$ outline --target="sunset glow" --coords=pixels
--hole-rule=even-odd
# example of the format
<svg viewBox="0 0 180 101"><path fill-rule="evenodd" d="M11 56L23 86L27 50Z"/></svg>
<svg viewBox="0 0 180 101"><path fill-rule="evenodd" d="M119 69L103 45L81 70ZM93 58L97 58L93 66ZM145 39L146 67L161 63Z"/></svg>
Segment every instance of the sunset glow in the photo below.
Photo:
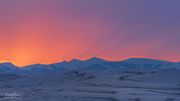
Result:
<svg viewBox="0 0 180 101"><path fill-rule="evenodd" d="M138 2L134 0L99 0L101 1L93 0L0 0L0 62L8 61L20 66L38 63L54 63L59 61L70 60L74 58L86 59L94 56L110 60L120 60L132 57L143 57L175 61L180 61L180 45L179 47L180 39L180 19L179 21L180 13L180 2L176 0L172 1L165 0L162 2L157 2L163 0L138 0Z"/></svg>

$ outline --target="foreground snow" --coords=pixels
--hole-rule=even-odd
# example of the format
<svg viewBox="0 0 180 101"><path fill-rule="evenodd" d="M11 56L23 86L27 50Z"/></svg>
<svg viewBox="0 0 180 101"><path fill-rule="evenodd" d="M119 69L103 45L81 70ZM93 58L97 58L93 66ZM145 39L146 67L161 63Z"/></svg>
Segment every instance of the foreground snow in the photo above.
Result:
<svg viewBox="0 0 180 101"><path fill-rule="evenodd" d="M75 70L77 71L73 71L64 73L48 73L22 76L18 75L6 74L0 76L0 101L180 101L180 70L124 70L106 71L100 72L81 70L82 71Z"/></svg>

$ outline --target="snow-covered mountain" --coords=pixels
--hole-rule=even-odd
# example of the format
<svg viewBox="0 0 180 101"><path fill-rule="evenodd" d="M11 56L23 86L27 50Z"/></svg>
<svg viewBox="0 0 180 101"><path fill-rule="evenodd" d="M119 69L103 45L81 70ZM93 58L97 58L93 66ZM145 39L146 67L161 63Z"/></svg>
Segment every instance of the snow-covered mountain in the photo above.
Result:
<svg viewBox="0 0 180 101"><path fill-rule="evenodd" d="M132 58L128 59L121 62L129 64L134 65L138 68L149 69L180 69L180 63L178 62L172 62L161 60L152 59L144 58Z"/></svg>
<svg viewBox="0 0 180 101"><path fill-rule="evenodd" d="M17 73L19 69L19 68L12 64L13 63L6 62L5 63L1 63L0 66L0 74L6 74Z"/></svg>
<svg viewBox="0 0 180 101"><path fill-rule="evenodd" d="M63 72L75 70L82 70L101 71L112 70L131 69L180 69L180 63L176 62L171 62L160 60L151 59L143 58L130 58L126 60L120 61L109 61L102 59L93 57L87 60L72 59L74 60L67 62L66 61L52 64L46 64L48 65L42 64L36 64L27 66L20 68L10 63L1 63L0 66L0 74L7 74L11 73L16 74L18 73L23 74L29 74L40 73L59 72Z"/></svg>
<svg viewBox="0 0 180 101"><path fill-rule="evenodd" d="M107 61L102 59L96 58L92 58L87 60L81 60L75 59L71 61L67 62L66 61L52 64L37 64L26 66L22 68L19 68L10 63L4 63L0 64L0 97L0 101L35 101L98 101L160 101L180 101L180 78L179 80L180 72L179 63L158 60L139 58L132 58L122 61L112 62L114 61ZM7 96L7 94L15 94L12 96ZM21 74L32 74L30 75L19 75Z"/></svg>

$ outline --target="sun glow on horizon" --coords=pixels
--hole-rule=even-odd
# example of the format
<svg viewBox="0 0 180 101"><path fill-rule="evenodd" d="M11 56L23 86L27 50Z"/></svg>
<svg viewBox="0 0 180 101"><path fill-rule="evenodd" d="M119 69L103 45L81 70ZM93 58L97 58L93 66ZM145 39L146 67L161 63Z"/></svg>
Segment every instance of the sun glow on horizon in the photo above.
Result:
<svg viewBox="0 0 180 101"><path fill-rule="evenodd" d="M83 59L87 59L94 56L109 60L120 60L131 57L139 57L152 58L171 61L180 61L180 49L179 45L180 41L180 22L179 17L180 1L163 1L163 5L155 0L143 0L137 1L129 0L100 0L102 1L94 0L0 0L0 61L8 61L19 66L24 66L39 63L48 64L66 60L67 61L76 58Z"/></svg>

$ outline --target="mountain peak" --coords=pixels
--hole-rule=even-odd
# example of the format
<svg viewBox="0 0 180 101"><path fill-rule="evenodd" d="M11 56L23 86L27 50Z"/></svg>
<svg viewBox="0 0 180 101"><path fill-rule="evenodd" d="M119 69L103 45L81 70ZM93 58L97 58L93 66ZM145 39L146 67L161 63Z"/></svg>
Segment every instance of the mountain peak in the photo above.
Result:
<svg viewBox="0 0 180 101"><path fill-rule="evenodd" d="M130 59L123 60L123 62L127 62L136 63L144 63L142 62L148 63L157 62L166 63L164 62L169 63L170 63L170 62L163 60L154 59L146 58L128 58Z"/></svg>
<svg viewBox="0 0 180 101"><path fill-rule="evenodd" d="M1 66L12 67L16 67L13 63L9 62L2 62L4 63L0 63Z"/></svg>
<svg viewBox="0 0 180 101"><path fill-rule="evenodd" d="M85 61L97 62L105 62L106 60L100 58L94 57L92 57L87 60Z"/></svg>
<svg viewBox="0 0 180 101"><path fill-rule="evenodd" d="M73 59L69 62L81 62L83 60L78 59L74 58L76 59Z"/></svg>
<svg viewBox="0 0 180 101"><path fill-rule="evenodd" d="M93 57L92 57L88 60L103 60L101 58Z"/></svg>

